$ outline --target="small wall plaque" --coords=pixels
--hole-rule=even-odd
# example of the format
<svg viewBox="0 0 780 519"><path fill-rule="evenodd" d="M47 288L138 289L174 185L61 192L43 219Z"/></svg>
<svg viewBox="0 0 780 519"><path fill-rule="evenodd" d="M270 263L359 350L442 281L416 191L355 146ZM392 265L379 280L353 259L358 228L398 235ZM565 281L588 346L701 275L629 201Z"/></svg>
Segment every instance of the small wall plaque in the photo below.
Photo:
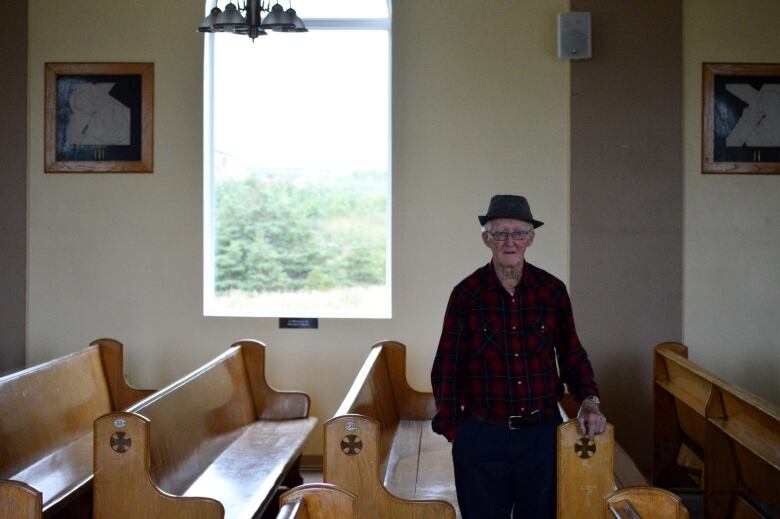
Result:
<svg viewBox="0 0 780 519"><path fill-rule="evenodd" d="M304 329L318 329L318 318L279 318L279 328Z"/></svg>

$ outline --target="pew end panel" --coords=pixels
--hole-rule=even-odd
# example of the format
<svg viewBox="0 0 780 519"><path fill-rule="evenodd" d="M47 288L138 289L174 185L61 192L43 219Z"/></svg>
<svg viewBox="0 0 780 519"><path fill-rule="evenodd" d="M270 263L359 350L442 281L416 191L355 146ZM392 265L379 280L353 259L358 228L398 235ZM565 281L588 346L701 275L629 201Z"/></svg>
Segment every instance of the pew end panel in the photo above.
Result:
<svg viewBox="0 0 780 519"><path fill-rule="evenodd" d="M10 480L0 480L0 517L7 519L41 519L42 515L42 493L31 486L23 482Z"/></svg>
<svg viewBox="0 0 780 519"><path fill-rule="evenodd" d="M591 517L599 517L603 515L603 498L617 489L613 475L614 443L614 427L608 423L605 432L594 437L592 441L580 434L576 419L559 425L557 433L558 448L557 461L557 518L568 519Z"/></svg>
<svg viewBox="0 0 780 519"><path fill-rule="evenodd" d="M300 486L287 491L280 498L280 509L277 519L357 519L357 499L355 495L334 485L325 483L313 483Z"/></svg>
<svg viewBox="0 0 780 519"><path fill-rule="evenodd" d="M91 342L89 346L95 346L99 348L105 375L111 396L112 404L112 410L116 411L125 409L142 399L152 394L156 390L148 389L139 389L132 386L128 383L124 372L123 344L118 340L110 338L102 338Z"/></svg>
<svg viewBox="0 0 780 519"><path fill-rule="evenodd" d="M168 519L223 519L224 509L220 502L207 498L183 497L169 495L160 489L149 477L150 459L150 421L134 413L120 412L105 415L95 420L94 447L94 516L118 519L128 519L142 517L164 517ZM139 508L139 503L143 503L143 513Z"/></svg>
<svg viewBox="0 0 780 519"><path fill-rule="evenodd" d="M614 442L613 476L617 487L620 488L631 486L648 486L648 481L625 450L621 447L619 443ZM558 405L563 422L566 422L578 415L580 405L568 391L567 391Z"/></svg>
<svg viewBox="0 0 780 519"><path fill-rule="evenodd" d="M232 346L241 348L258 419L267 419L272 420L304 418L308 417L310 406L310 398L306 393L294 391L282 391L274 389L266 381L265 359L266 345L260 341L248 339L235 342Z"/></svg>
<svg viewBox="0 0 780 519"><path fill-rule="evenodd" d="M607 519L632 519L636 518L647 519L688 519L689 515L680 498L676 495L666 490L653 487L635 487L622 489L607 495L604 501L605 512L603 517Z"/></svg>
<svg viewBox="0 0 780 519"><path fill-rule="evenodd" d="M336 416L324 423L325 444L323 476L324 481L335 484L357 496L359 517L366 519L380 517L384 519L455 519L456 515L455 510L451 504L442 500L414 500L401 498L390 493L382 483L381 427L378 421L363 415L349 414Z"/></svg>

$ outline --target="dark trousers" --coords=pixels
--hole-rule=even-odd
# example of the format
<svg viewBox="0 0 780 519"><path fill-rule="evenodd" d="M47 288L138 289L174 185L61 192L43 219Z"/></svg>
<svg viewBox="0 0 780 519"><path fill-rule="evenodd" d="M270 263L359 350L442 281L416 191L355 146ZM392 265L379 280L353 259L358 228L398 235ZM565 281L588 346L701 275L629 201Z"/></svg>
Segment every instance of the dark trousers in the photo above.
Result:
<svg viewBox="0 0 780 519"><path fill-rule="evenodd" d="M468 418L462 425L454 441L452 449L458 503L463 519L554 519L556 514L557 427L561 422L560 417L529 428L511 430L506 426L500 426Z"/></svg>

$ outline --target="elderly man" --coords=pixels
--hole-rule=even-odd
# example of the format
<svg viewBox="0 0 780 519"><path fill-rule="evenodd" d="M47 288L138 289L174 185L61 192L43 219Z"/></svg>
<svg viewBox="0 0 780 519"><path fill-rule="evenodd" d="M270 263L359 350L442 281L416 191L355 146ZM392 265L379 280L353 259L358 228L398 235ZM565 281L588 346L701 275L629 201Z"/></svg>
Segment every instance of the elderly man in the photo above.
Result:
<svg viewBox="0 0 780 519"><path fill-rule="evenodd" d="M606 420L599 409L598 391L590 362L577 336L570 301L564 284L552 275L525 261L525 251L534 243L535 229L544 224L534 219L526 198L514 195L495 195L490 201L487 213L478 219L482 227L482 242L492 251L492 261L465 278L452 291L445 314L442 332L431 375L437 411L432 423L433 430L445 436L452 444L458 502L464 519L555 518L556 494L556 428L561 422L557 404L562 397L564 382L581 405L578 416L581 430L592 437L605 431Z"/></svg>

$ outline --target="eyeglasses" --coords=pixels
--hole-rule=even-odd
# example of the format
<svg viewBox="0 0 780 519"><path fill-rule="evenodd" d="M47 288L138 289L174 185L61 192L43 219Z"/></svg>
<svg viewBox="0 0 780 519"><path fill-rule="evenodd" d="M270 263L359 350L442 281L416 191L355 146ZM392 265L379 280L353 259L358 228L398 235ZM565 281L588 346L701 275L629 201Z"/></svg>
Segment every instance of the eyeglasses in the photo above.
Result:
<svg viewBox="0 0 780 519"><path fill-rule="evenodd" d="M491 232L489 233L492 238L496 241L505 241L511 236L512 239L516 241L523 241L527 239L532 232L531 229L527 231L523 231L507 232L503 231Z"/></svg>

